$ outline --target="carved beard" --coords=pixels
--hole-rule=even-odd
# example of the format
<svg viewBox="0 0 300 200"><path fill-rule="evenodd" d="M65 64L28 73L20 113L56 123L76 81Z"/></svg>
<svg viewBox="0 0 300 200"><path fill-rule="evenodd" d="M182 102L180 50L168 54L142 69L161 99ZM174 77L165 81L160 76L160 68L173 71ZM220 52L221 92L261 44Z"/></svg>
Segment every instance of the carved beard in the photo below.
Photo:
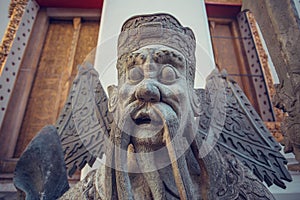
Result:
<svg viewBox="0 0 300 200"><path fill-rule="evenodd" d="M116 169L116 182L119 199L130 199L134 196L131 189L131 185L128 173L128 154L125 154L123 150L127 150L130 143L133 145L135 152L135 157L137 164L147 183L151 191L153 199L166 199L165 188L159 174L159 167L156 166L156 161L155 154L153 152L157 150L157 143L164 142L164 149L169 157L168 159L171 164L175 182L181 199L193 199L193 190L191 178L188 169L185 157L183 151L187 149L182 146L182 141L175 138L178 132L184 132L179 130L180 126L177 116L173 109L168 105L161 102L151 104L151 109L157 113L163 122L163 141L160 141L162 137L158 136L154 134L153 138L149 137L146 141L138 138L132 139L128 133L129 129L134 121L128 113L135 113L142 109L144 105L138 102L133 102L127 106L123 115L119 114L118 126L115 127L115 141L116 148L114 152L114 161ZM144 153L148 153L146 157Z"/></svg>

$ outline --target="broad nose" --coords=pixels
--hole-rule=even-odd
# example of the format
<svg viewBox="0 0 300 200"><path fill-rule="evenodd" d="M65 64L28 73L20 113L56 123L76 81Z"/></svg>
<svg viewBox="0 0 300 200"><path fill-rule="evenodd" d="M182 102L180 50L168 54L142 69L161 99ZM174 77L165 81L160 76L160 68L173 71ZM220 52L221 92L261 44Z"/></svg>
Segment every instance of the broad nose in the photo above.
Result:
<svg viewBox="0 0 300 200"><path fill-rule="evenodd" d="M159 102L160 100L160 92L158 88L153 82L154 81L148 80L144 80L144 81L140 83L137 87L135 94L136 98L141 101L146 102Z"/></svg>

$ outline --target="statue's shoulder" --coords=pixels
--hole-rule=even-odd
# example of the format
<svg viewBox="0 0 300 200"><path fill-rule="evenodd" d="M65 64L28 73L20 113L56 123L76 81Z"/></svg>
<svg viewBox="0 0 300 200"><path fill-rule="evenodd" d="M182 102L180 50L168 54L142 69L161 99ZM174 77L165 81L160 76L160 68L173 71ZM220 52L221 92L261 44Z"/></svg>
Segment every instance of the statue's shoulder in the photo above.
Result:
<svg viewBox="0 0 300 200"><path fill-rule="evenodd" d="M96 182L97 176L97 170L92 170L94 171L89 172L83 180L78 182L78 183L69 189L60 199L61 200L75 200L80 199L84 200L95 199L100 200L103 198L100 198L96 185L97 181Z"/></svg>
<svg viewBox="0 0 300 200"><path fill-rule="evenodd" d="M249 168L244 165L241 161L234 156L230 155L223 155L217 150L215 149L207 155L205 159L207 174L214 174L213 176L209 176L209 185L214 185L214 187L210 187L210 195L209 199L258 199L275 200L275 199L268 189L253 173Z"/></svg>
<svg viewBox="0 0 300 200"><path fill-rule="evenodd" d="M99 200L106 199L105 196L104 192L105 188L104 183L105 185L105 165L101 164L98 168L91 171L86 175L84 179L80 181L70 188L60 199L61 200L75 200L79 199L86 200L94 199L95 200Z"/></svg>

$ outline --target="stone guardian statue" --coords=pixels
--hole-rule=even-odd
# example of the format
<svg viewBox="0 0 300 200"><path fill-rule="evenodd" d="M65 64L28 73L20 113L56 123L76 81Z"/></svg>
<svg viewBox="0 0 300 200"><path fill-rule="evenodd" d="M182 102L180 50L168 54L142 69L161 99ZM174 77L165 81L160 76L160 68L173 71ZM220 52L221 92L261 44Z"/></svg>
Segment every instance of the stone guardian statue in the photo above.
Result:
<svg viewBox="0 0 300 200"><path fill-rule="evenodd" d="M47 126L37 136L25 151L16 168L15 179L16 188L32 198L43 199L127 199L275 199L262 182L269 186L275 184L282 188L286 187L283 181L291 181L291 177L285 167L287 160L279 153L280 147L270 134L242 91L234 81L228 79L225 72L220 73L216 70L207 78L206 89L195 89L194 84L196 64L195 53L196 44L195 37L191 29L183 26L170 14L137 15L129 19L123 24L118 42L118 58L117 62L118 84L108 87L108 99L102 87L97 73L89 61L83 63L75 80L67 101L55 126ZM96 158L102 158L105 162L96 170L89 173L85 179L68 190L66 177L83 168L86 164L93 165ZM39 141L49 141L49 137L55 138L49 144L56 153L53 159L41 159L42 148L47 148L47 142L41 146ZM55 183L47 181L54 174L62 178ZM29 164L33 170L38 165L41 169L37 174L32 170L28 173ZM35 162L29 161L35 158Z"/></svg>

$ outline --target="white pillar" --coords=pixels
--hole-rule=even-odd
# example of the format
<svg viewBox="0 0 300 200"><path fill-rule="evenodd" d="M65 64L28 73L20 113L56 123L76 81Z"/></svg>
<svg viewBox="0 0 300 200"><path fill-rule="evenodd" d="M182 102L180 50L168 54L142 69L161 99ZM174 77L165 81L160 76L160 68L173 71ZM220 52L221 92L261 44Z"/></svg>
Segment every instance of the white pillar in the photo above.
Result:
<svg viewBox="0 0 300 200"><path fill-rule="evenodd" d="M204 87L205 83L205 79L215 66L213 59L213 54L209 31L208 22L205 7L204 0L104 0L98 42L98 47L96 57L95 65L100 75L101 82L105 89L109 85L117 83L117 73L116 69L117 51L117 39L121 29L122 24L129 18L133 16L143 14L164 13L168 13L176 17L183 26L191 28L196 36L197 47L196 48L196 61L197 69L195 85L197 87Z"/></svg>

